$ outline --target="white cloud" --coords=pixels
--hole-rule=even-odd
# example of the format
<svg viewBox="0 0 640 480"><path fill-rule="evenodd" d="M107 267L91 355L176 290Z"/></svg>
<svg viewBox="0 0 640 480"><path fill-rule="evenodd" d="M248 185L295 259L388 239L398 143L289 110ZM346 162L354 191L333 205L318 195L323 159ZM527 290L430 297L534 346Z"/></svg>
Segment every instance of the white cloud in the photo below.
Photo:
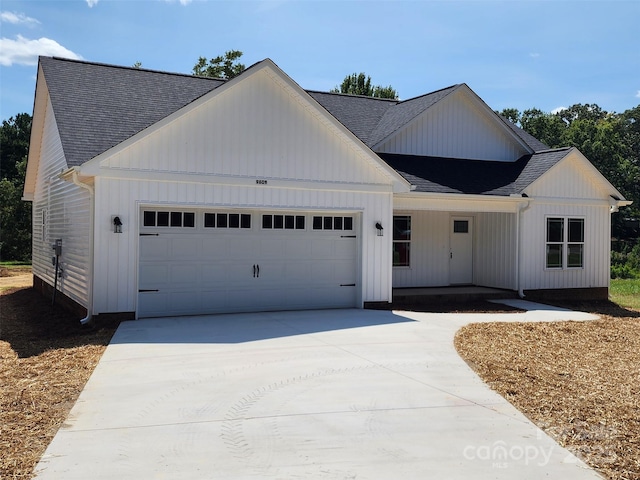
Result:
<svg viewBox="0 0 640 480"><path fill-rule="evenodd" d="M91 8L97 4L99 0L86 0L87 5Z"/></svg>
<svg viewBox="0 0 640 480"><path fill-rule="evenodd" d="M539 58L540 56L540 54L538 53L533 52L528 55L532 58Z"/></svg>
<svg viewBox="0 0 640 480"><path fill-rule="evenodd" d="M567 107L561 106L551 110L552 115L553 114L556 114L564 110L567 110Z"/></svg>
<svg viewBox="0 0 640 480"><path fill-rule="evenodd" d="M31 26L35 25L40 23L36 18L29 17L22 13L10 12L6 11L2 11L0 14L0 21L9 23L14 24L23 24Z"/></svg>
<svg viewBox="0 0 640 480"><path fill-rule="evenodd" d="M640 90L638 90L635 96L637 97L635 98L640 98Z"/></svg>
<svg viewBox="0 0 640 480"><path fill-rule="evenodd" d="M73 59L82 59L82 57L62 46L54 40L46 38L31 40L18 35L15 40L4 38L0 38L0 65L5 66L12 66L13 64L24 65L37 65L37 60L39 55L52 56L56 56Z"/></svg>
<svg viewBox="0 0 640 480"><path fill-rule="evenodd" d="M191 0L177 0L180 4L184 6L188 5L193 1ZM176 0L164 0L168 3L174 3Z"/></svg>

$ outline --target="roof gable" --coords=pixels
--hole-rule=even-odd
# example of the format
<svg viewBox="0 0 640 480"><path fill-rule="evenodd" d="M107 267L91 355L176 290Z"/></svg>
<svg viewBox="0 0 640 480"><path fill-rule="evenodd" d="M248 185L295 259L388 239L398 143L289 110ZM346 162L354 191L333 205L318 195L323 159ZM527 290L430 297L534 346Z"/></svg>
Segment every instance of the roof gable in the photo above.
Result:
<svg viewBox="0 0 640 480"><path fill-rule="evenodd" d="M234 176L261 175L281 178L331 181L341 169L339 164L357 158L376 171L375 180L368 180L363 177L348 179L341 177L334 180L341 182L369 182L392 185L394 191L408 191L409 184L314 100L270 60L266 59L251 66L239 75L82 165L82 173L89 176L98 174L101 168L137 169L173 172L217 174ZM303 160L319 156L324 159L316 161L325 172L318 177L308 178L303 174ZM314 149L308 146L319 138L325 139ZM174 155L163 155L165 149L171 149ZM222 167L216 163L216 158L227 165ZM201 162L203 153L208 160ZM181 164L174 164L179 157Z"/></svg>
<svg viewBox="0 0 640 480"><path fill-rule="evenodd" d="M40 57L40 65L47 85L68 166L78 166L121 142L224 83L217 79L191 76L48 57Z"/></svg>
<svg viewBox="0 0 640 480"><path fill-rule="evenodd" d="M419 115L457 89L460 85L456 85L404 101L400 102L392 108L388 110L382 118L371 136L370 146L378 145L390 136L413 120Z"/></svg>
<svg viewBox="0 0 640 480"><path fill-rule="evenodd" d="M389 110L378 128L378 135L372 148L379 152L441 157L495 161L514 161L526 154L530 154L535 151L514 129L510 127L492 110L465 84L457 85L422 98L409 101L401 107L407 112ZM401 118L408 121L401 125ZM392 131L393 123L397 128ZM384 122L390 125L383 127Z"/></svg>
<svg viewBox="0 0 640 480"><path fill-rule="evenodd" d="M618 201L624 201L624 197L599 171L579 150L574 147L566 148L567 152L562 161L553 165L528 186L527 192L533 196L542 197L555 197L589 199L599 199L611 197Z"/></svg>

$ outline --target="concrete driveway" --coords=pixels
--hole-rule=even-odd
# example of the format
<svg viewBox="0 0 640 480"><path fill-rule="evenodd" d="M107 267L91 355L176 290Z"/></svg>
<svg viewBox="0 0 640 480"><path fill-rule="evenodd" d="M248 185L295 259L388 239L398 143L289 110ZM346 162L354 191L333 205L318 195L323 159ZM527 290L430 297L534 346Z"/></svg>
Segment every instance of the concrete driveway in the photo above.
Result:
<svg viewBox="0 0 640 480"><path fill-rule="evenodd" d="M535 305L522 303L533 311L514 314L437 314L359 310L304 311L154 319L122 323L77 402L36 468L37 479L403 479L537 479L541 478L594 479L601 478L544 434L504 399L485 386L456 353L452 342L456 329L471 321L528 321L590 318L581 313L541 309Z"/></svg>

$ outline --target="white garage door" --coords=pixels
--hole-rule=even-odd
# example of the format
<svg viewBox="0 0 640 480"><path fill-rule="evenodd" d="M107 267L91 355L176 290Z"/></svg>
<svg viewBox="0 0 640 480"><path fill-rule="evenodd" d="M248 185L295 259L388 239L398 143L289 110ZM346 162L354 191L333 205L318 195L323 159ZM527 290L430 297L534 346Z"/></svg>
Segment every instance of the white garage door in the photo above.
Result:
<svg viewBox="0 0 640 480"><path fill-rule="evenodd" d="M144 208L141 213L139 265L138 317L146 317L234 312L352 307L356 305L357 251L356 214L287 213L273 212L171 210Z"/></svg>

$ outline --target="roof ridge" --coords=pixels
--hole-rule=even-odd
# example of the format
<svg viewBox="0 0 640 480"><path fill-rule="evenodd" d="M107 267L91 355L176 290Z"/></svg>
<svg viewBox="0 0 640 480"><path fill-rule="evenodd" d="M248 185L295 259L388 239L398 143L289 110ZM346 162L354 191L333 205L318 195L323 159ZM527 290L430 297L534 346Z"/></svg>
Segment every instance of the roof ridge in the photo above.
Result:
<svg viewBox="0 0 640 480"><path fill-rule="evenodd" d="M54 56L47 56L43 55L38 57L41 59L50 59L54 60L100 67L114 68L119 70L140 71L151 73L183 77L194 78L199 78L221 82L226 82L227 80L220 78L209 77L177 72L173 72L161 70L131 66L127 66L98 62Z"/></svg>
<svg viewBox="0 0 640 480"><path fill-rule="evenodd" d="M576 147L570 146L566 146L562 147L548 148L549 149L535 151L532 155L548 153L554 152L558 152L566 150L569 150Z"/></svg>
<svg viewBox="0 0 640 480"><path fill-rule="evenodd" d="M400 100L387 98L375 97L366 95L352 94L337 92L325 91L309 89L303 89L308 93L315 93L332 95L339 96L364 99L378 101L382 101L398 103L400 102Z"/></svg>
<svg viewBox="0 0 640 480"><path fill-rule="evenodd" d="M464 84L462 83L458 83L460 84L449 85L451 86L446 87L420 95L403 100L399 100L398 103L402 103L414 100L435 94L445 91L445 90L454 89Z"/></svg>

